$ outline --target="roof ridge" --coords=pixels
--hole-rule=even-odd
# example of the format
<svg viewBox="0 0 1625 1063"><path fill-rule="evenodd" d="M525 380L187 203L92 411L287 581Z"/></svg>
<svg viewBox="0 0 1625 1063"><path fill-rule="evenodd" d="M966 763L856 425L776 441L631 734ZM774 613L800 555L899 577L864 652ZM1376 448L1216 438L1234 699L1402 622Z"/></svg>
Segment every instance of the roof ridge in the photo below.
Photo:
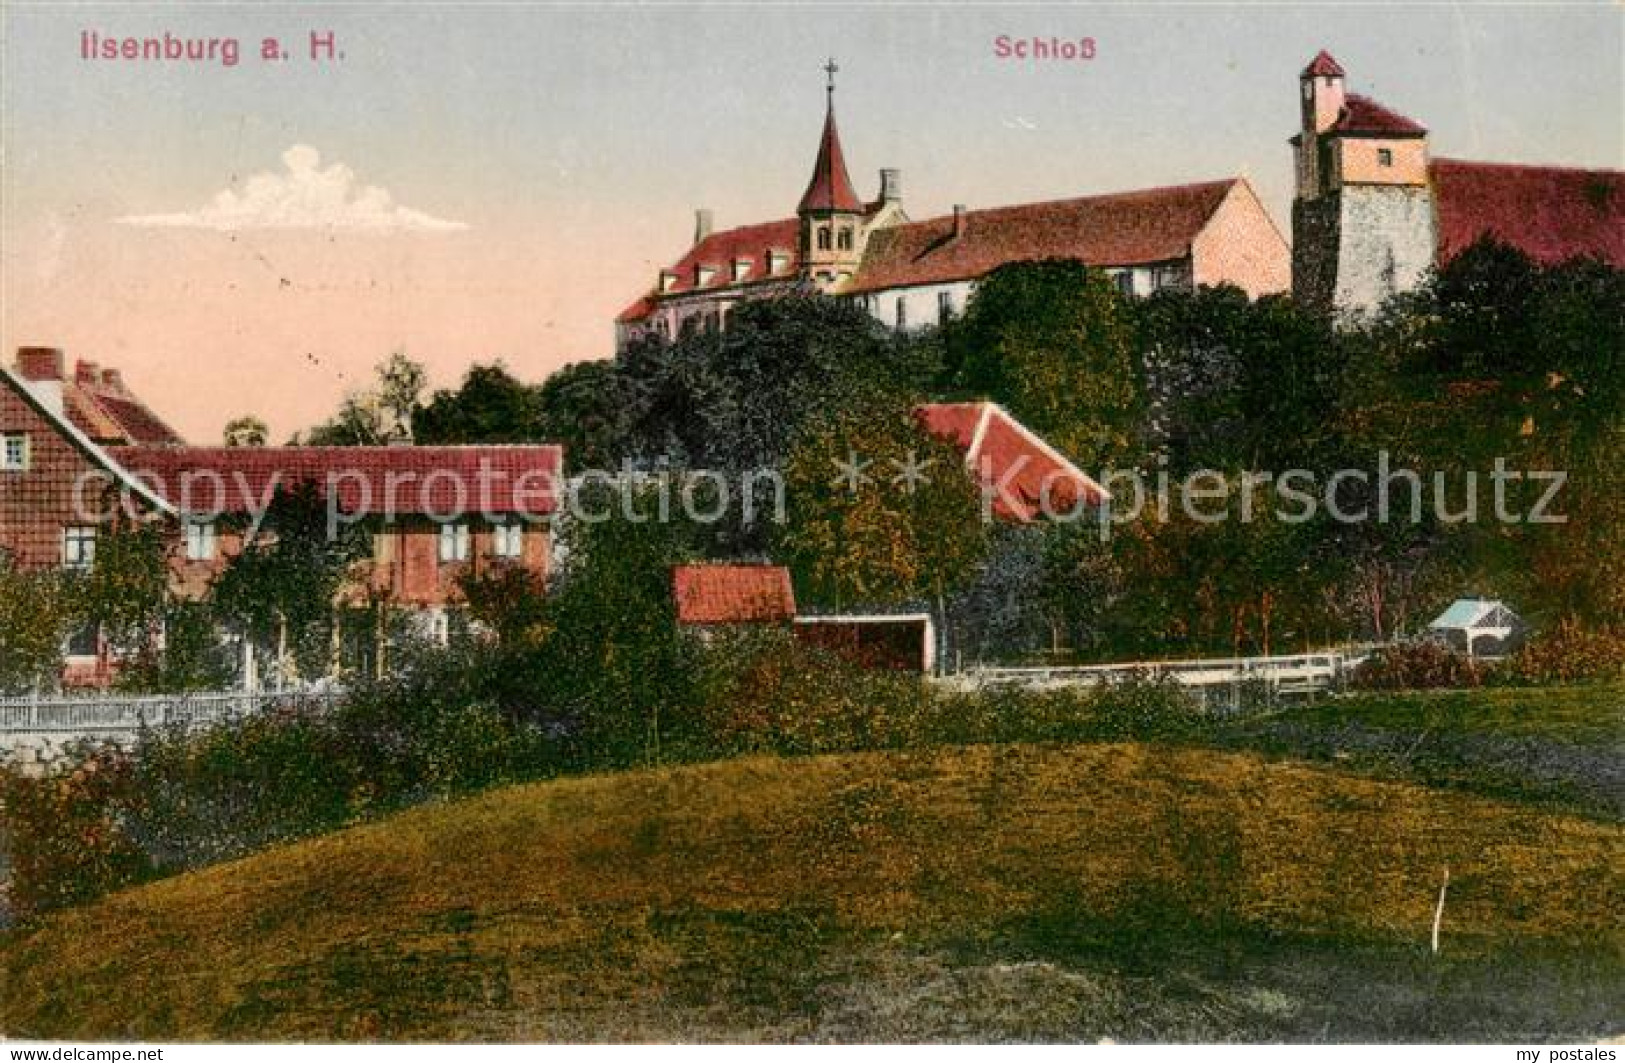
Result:
<svg viewBox="0 0 1625 1063"><path fill-rule="evenodd" d="M1246 179L1239 174L1229 177L1136 189L1071 196L971 209L966 211L967 217L1010 211L1143 196L1168 195L1231 186ZM899 228L953 220L952 212L906 222L889 228Z"/></svg>
<svg viewBox="0 0 1625 1063"><path fill-rule="evenodd" d="M1625 176L1625 169L1616 169L1608 167L1595 167L1530 163L1491 161L1440 156L1433 156L1429 161L1430 166L1439 164L1499 169L1584 174L1604 174Z"/></svg>

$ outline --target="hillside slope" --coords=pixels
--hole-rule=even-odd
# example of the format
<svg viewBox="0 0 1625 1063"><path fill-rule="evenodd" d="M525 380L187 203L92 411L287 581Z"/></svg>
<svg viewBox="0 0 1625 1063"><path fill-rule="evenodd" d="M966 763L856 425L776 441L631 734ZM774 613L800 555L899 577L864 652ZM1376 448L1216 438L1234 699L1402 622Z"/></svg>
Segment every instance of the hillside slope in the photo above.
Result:
<svg viewBox="0 0 1625 1063"><path fill-rule="evenodd" d="M437 806L116 895L0 940L0 1024L8 1036L176 1039L1213 1039L1569 1039L1619 1032L1625 882L1620 827L1444 792L1232 754L1120 746L991 747L789 760L766 758L528 785ZM1443 867L1451 876L1439 958L1425 948Z"/></svg>

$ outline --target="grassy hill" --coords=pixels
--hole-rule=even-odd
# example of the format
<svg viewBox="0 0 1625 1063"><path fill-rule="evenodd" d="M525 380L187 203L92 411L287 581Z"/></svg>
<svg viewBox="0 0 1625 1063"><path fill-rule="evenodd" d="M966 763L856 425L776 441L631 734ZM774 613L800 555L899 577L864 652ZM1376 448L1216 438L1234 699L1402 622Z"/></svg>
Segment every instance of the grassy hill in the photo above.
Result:
<svg viewBox="0 0 1625 1063"><path fill-rule="evenodd" d="M1620 826L1474 796L1237 754L1131 745L985 747L786 760L763 758L520 786L433 807L125 892L0 938L0 1025L8 1036L175 1039L1423 1039L1570 1040L1620 1032L1625 943L1616 915L1625 908ZM1444 866L1451 872L1439 957L1426 944Z"/></svg>

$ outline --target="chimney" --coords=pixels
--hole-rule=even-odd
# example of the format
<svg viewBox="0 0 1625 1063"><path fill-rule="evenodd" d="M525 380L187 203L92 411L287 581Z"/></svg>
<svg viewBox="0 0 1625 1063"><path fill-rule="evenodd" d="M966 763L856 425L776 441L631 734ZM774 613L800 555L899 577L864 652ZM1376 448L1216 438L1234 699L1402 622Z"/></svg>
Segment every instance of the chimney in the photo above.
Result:
<svg viewBox="0 0 1625 1063"><path fill-rule="evenodd" d="M900 170L889 168L880 170L880 198L883 203L900 203L902 198Z"/></svg>
<svg viewBox="0 0 1625 1063"><path fill-rule="evenodd" d="M94 362L82 359L76 363L74 382L82 386L87 385L93 387L99 386L101 379L100 367Z"/></svg>
<svg viewBox="0 0 1625 1063"><path fill-rule="evenodd" d="M967 226L967 210L965 204L955 204L953 208L953 238L957 240L964 237Z"/></svg>
<svg viewBox="0 0 1625 1063"><path fill-rule="evenodd" d="M709 209L702 208L695 211L695 229L694 244L699 243L711 235L713 227L713 212Z"/></svg>
<svg viewBox="0 0 1625 1063"><path fill-rule="evenodd" d="M16 357L16 369L23 378L30 381L62 381L64 374L64 357L62 349L43 347L20 347Z"/></svg>
<svg viewBox="0 0 1625 1063"><path fill-rule="evenodd" d="M116 394L125 394L125 389L120 369L110 367L102 369L101 378L101 384L104 390Z"/></svg>

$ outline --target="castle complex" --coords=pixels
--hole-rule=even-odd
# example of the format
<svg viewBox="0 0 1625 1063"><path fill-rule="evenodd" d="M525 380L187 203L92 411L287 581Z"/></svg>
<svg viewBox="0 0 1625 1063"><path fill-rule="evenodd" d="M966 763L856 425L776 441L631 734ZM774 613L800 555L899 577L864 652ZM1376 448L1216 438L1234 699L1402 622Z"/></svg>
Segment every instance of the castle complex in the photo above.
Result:
<svg viewBox="0 0 1625 1063"><path fill-rule="evenodd" d="M811 177L794 217L714 231L711 210L698 210L693 243L616 321L617 347L651 335L671 340L697 330L724 328L731 309L744 300L811 290L858 300L874 317L899 330L935 324L962 310L976 280L1004 263L1071 257L1106 272L1126 295L1145 295L1160 289L1233 284L1254 297L1288 290L1312 305L1342 312L1369 311L1486 235L1520 249L1541 264L1587 256L1625 269L1625 173L1430 159L1427 130L1415 121L1344 88L1345 71L1323 50L1300 74L1301 131L1292 138L1297 168L1290 249L1244 177L980 210L956 206L951 215L914 222L904 210L900 172L883 168L874 200L862 200L850 179L835 117L832 63L825 121Z"/></svg>
<svg viewBox="0 0 1625 1063"><path fill-rule="evenodd" d="M899 171L881 169L877 197L866 202L854 191L835 117L832 63L826 115L812 174L794 217L714 232L710 210L698 211L693 245L671 267L661 270L654 286L619 315L616 330L618 348L647 335L673 339L697 330L725 328L728 314L740 302L799 290L855 298L877 319L900 330L934 324L962 310L977 279L1007 262L1073 257L1104 270L1126 294L1145 295L1162 288L1231 283L1256 296L1288 289L1291 252L1247 180L1235 177L1190 184L979 210L956 206L951 215L914 222L905 211Z"/></svg>

